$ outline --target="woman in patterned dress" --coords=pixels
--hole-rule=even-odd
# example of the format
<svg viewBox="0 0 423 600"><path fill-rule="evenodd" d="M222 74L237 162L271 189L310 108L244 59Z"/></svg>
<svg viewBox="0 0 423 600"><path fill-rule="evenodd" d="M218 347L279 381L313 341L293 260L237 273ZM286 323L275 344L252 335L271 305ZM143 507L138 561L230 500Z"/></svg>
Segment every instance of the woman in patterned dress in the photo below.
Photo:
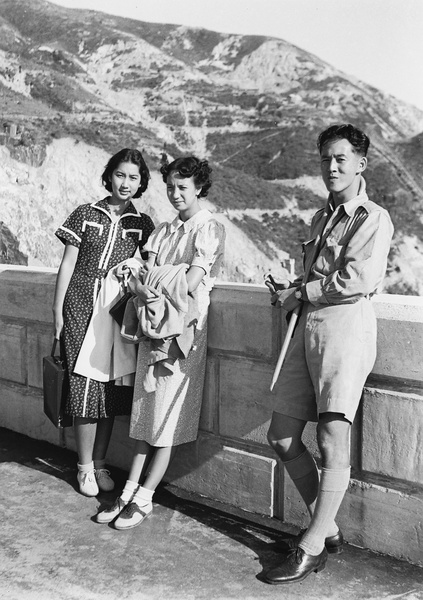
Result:
<svg viewBox="0 0 423 600"><path fill-rule="evenodd" d="M117 529L128 529L139 525L152 511L152 497L157 486L163 478L177 445L195 440L197 436L204 382L207 344L207 316L210 292L219 271L224 249L225 233L223 225L215 219L209 211L201 208L199 198L206 196L211 185L210 177L211 169L206 161L201 161L194 157L185 157L164 165L161 170L164 181L167 185L168 198L179 214L173 221L159 225L150 237L145 249L148 253L147 271L154 267L186 264L186 281L192 302L189 315L194 314L198 319L195 330L193 343L187 357L176 359L171 375L156 374L155 392L145 385L150 351L150 340L145 338L139 344L137 369L131 418L130 436L136 440L130 473L122 494L111 508L97 514L98 523L108 523L117 518L114 524ZM156 289L137 283L136 293L143 302L155 295Z"/></svg>
<svg viewBox="0 0 423 600"><path fill-rule="evenodd" d="M138 211L131 202L132 198L140 197L147 187L149 178L149 171L140 152L135 149L122 149L110 159L102 175L103 185L111 195L97 202L78 206L58 229L55 235L66 245L58 273L53 308L56 338L62 337L69 374L70 386L65 412L74 417L74 427L78 458L78 482L81 493L88 496L95 496L101 491L111 491L114 487L114 483L105 467L105 457L112 431L115 416L130 414L132 401L133 387L115 385L113 381L103 383L77 374L73 371L91 316L94 305L103 281L109 270L121 262L133 256L137 249L142 249L155 226L149 216Z"/></svg>

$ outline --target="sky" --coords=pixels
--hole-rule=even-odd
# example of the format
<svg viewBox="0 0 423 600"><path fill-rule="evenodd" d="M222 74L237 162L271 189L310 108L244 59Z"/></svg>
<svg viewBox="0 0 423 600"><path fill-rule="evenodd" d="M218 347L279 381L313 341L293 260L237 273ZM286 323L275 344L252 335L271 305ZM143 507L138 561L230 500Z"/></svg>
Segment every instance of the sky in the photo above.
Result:
<svg viewBox="0 0 423 600"><path fill-rule="evenodd" d="M171 23L204 28L220 32L271 36L285 40L319 57L347 74L352 75L423 110L423 0L202 0L48 0L53 3L70 8L84 8L155 23Z"/></svg>

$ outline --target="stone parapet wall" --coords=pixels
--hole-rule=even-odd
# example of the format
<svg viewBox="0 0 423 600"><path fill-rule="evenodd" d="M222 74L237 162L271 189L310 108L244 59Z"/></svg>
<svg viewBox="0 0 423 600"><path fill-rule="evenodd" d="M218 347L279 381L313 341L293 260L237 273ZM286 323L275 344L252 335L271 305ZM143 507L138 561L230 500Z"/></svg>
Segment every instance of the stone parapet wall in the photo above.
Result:
<svg viewBox="0 0 423 600"><path fill-rule="evenodd" d="M167 480L180 487L247 511L301 526L308 522L305 508L293 485L267 445L266 435L272 412L274 396L268 389L286 329L284 314L270 306L267 289L263 286L229 283L221 283L213 290L209 317L208 362L199 436L196 442L181 446L166 476ZM423 297L380 296L373 300L378 322L378 358L363 394L363 399L352 431L351 445L352 483L340 510L339 521L347 541L423 565ZM9 268L5 266L0 269L0 426L40 439L76 449L72 429L56 430L44 416L42 404L42 357L50 353L53 331L51 309L55 280L55 270ZM128 418L117 418L109 455L110 464L128 470L132 444L128 437ZM309 424L305 432L306 441L319 461L314 424Z"/></svg>

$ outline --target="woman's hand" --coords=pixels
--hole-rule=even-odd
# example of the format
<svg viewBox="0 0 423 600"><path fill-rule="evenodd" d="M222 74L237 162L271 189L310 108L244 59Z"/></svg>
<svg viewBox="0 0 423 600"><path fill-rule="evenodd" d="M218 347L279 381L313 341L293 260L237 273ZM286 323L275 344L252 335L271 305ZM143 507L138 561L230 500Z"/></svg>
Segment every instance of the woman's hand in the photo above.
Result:
<svg viewBox="0 0 423 600"><path fill-rule="evenodd" d="M119 280L124 279L125 276L129 276L130 275L130 271L129 267L125 264L119 264L115 269L115 274L116 276Z"/></svg>
<svg viewBox="0 0 423 600"><path fill-rule="evenodd" d="M57 312L53 308L54 328L54 338L59 339L61 335L63 329L64 323L63 314L62 310L61 310Z"/></svg>
<svg viewBox="0 0 423 600"><path fill-rule="evenodd" d="M133 260L129 265L124 262L116 266L114 272L115 276L121 281L123 280L126 285L126 280L128 280L132 275L136 277L141 278L146 272L152 268L152 265L150 265L146 262L142 263L137 262L135 265Z"/></svg>
<svg viewBox="0 0 423 600"><path fill-rule="evenodd" d="M140 280L132 276L131 276L128 282L128 286L130 291L138 297L142 302L146 303L150 300L155 299L159 297L161 293L153 287L148 285L144 285Z"/></svg>

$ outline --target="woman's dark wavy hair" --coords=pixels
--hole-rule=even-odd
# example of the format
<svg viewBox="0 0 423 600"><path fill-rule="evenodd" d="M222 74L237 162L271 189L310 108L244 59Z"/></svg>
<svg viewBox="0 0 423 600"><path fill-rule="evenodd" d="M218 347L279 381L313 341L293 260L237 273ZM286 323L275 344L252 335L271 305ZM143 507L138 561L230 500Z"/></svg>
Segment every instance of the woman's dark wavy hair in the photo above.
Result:
<svg viewBox="0 0 423 600"><path fill-rule="evenodd" d="M176 159L170 163L164 163L160 169L164 183L165 181L166 184L168 175L173 172L178 173L181 177L186 178L193 177L193 180L196 187L202 187L198 197L206 197L212 184L210 177L212 170L207 160L200 160L194 156L189 156Z"/></svg>
<svg viewBox="0 0 423 600"><path fill-rule="evenodd" d="M359 129L350 124L342 124L338 125L333 125L319 134L317 144L320 154L323 147L328 141L332 141L334 139L347 139L353 147L355 152L362 156L366 156L370 143L370 141L367 135Z"/></svg>
<svg viewBox="0 0 423 600"><path fill-rule="evenodd" d="M112 174L121 162L127 162L135 164L138 168L141 178L141 184L133 197L136 198L141 197L147 188L150 177L149 170L140 151L136 149L124 148L110 158L102 175L102 183L108 192L112 193L111 178Z"/></svg>

